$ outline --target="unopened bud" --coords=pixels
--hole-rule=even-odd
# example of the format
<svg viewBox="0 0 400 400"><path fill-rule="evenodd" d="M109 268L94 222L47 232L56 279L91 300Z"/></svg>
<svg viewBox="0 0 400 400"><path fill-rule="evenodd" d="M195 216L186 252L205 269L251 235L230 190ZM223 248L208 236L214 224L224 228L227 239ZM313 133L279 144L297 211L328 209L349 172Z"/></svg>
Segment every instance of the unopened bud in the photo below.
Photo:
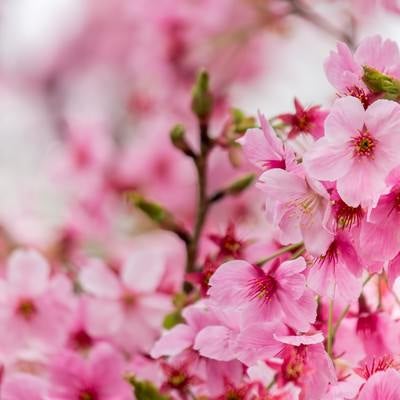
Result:
<svg viewBox="0 0 400 400"><path fill-rule="evenodd" d="M207 121L212 111L213 107L213 97L209 89L209 75L205 70L201 70L198 75L196 82L193 88L192 95L192 110L198 117L202 121Z"/></svg>
<svg viewBox="0 0 400 400"><path fill-rule="evenodd" d="M372 92L377 93L384 94L384 98L393 100L400 99L400 81L387 75L380 72L373 68L367 66L363 66L364 73L362 79L367 86Z"/></svg>
<svg viewBox="0 0 400 400"><path fill-rule="evenodd" d="M195 157L195 154L188 143L187 142L185 136L185 129L183 125L179 124L178 124L174 126L170 132L170 135L171 141L176 148L180 150L185 154L191 157Z"/></svg>

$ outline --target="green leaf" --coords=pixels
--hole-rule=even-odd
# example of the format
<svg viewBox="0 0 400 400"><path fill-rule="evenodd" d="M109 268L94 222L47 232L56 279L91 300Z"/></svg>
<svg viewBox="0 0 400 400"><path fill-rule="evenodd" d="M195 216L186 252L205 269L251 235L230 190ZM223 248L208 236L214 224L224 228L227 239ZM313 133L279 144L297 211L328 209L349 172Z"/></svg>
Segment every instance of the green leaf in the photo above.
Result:
<svg viewBox="0 0 400 400"><path fill-rule="evenodd" d="M227 193L231 195L236 195L241 193L245 190L254 182L255 176L254 174L249 174L240 178L231 184L226 190Z"/></svg>
<svg viewBox="0 0 400 400"><path fill-rule="evenodd" d="M166 315L163 322L163 327L168 330L179 324L184 322L184 320L179 310L176 310Z"/></svg>
<svg viewBox="0 0 400 400"><path fill-rule="evenodd" d="M157 203L149 201L142 196L137 193L133 192L126 193L126 198L128 202L136 207L145 213L149 217L154 221L158 223L162 223L169 217L169 213L160 205Z"/></svg>
<svg viewBox="0 0 400 400"><path fill-rule="evenodd" d="M235 108L234 107L231 111L234 132L238 133L243 134L245 133L247 129L255 128L256 126L256 122L255 118L251 116L247 116L242 110Z"/></svg>
<svg viewBox="0 0 400 400"><path fill-rule="evenodd" d="M128 383L133 387L135 396L137 400L170 400L170 398L161 394L155 386L150 382L145 380L141 381L137 380L134 376L128 376L127 379Z"/></svg>

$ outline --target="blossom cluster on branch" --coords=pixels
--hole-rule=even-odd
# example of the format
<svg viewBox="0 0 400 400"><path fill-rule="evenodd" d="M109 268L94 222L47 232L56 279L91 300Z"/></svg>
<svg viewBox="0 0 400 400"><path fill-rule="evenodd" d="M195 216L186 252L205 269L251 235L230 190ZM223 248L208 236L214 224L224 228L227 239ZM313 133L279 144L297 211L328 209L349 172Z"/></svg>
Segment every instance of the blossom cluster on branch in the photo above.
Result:
<svg viewBox="0 0 400 400"><path fill-rule="evenodd" d="M10 218L0 223L0 398L6 400L214 400L400 400L400 340L398 282L400 270L400 50L394 41L377 36L367 37L356 47L354 31L360 20L379 7L396 14L400 13L396 0L353 1L343 26L326 21L306 0L265 1L243 0L234 5L231 0L187 2L162 1L150 15L145 0L133 4L120 0L93 7L90 22L49 64L15 80L31 83L46 99L61 142L50 169L59 186L71 186L63 221L51 234L38 235L40 228ZM306 105L295 96L292 109L276 116L230 108L230 89L236 82L245 82L265 71L261 54L266 44L260 33L267 29L284 32L290 17L296 17L340 41L327 58L323 68L332 87L332 106ZM66 90L68 83L77 88L93 73L101 87L109 78L115 85L110 101L92 108L89 118L81 109L74 90ZM200 11L207 10L207 18L199 20Z"/></svg>

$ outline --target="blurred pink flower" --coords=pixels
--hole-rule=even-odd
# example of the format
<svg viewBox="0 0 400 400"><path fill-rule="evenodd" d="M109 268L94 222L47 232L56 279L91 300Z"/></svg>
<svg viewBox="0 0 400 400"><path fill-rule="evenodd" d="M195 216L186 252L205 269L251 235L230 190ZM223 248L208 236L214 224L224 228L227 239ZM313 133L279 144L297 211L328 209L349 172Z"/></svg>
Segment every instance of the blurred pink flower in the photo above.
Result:
<svg viewBox="0 0 400 400"><path fill-rule="evenodd" d="M173 307L169 296L157 291L165 271L164 259L159 254L147 249L137 249L127 260L122 267L120 278L100 260L94 260L81 270L80 281L84 290L88 293L87 304L87 319L88 333L95 337L105 337L113 341L129 352L136 350L147 351L151 348L154 340L159 334L164 316Z"/></svg>
<svg viewBox="0 0 400 400"><path fill-rule="evenodd" d="M42 400L45 398L46 386L46 382L40 378L36 376L28 374L22 373L16 373L5 378L2 383L0 392L2 400Z"/></svg>
<svg viewBox="0 0 400 400"><path fill-rule="evenodd" d="M66 351L59 353L50 365L50 381L47 399L52 400L75 400L85 399L108 400L125 400L132 399L131 389L123 378L125 367L122 356L118 353L110 346L103 344L95 347L89 354L87 359L74 352Z"/></svg>
<svg viewBox="0 0 400 400"><path fill-rule="evenodd" d="M50 277L50 268L47 262L40 254L33 250L18 250L13 253L8 260L5 278L0 281L0 323L3 329L0 335L0 342L2 346L2 351L11 352L15 356L17 351L28 346L33 345L42 350L63 344L71 327L75 302L72 296L72 287L70 282L65 276L57 275Z"/></svg>

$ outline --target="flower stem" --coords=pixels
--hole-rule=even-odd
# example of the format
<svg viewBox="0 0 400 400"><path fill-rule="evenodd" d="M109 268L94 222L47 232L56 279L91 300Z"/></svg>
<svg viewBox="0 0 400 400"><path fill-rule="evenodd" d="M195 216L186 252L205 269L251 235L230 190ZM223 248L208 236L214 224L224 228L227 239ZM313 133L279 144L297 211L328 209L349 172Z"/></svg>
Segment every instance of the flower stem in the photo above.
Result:
<svg viewBox="0 0 400 400"><path fill-rule="evenodd" d="M291 244L283 247L274 253L267 257L263 259L262 259L255 263L256 266L261 266L267 262L272 260L279 256L284 254L290 251L298 249L298 248L303 246L303 242L298 242L300 243ZM304 249L301 250L304 251Z"/></svg>
<svg viewBox="0 0 400 400"><path fill-rule="evenodd" d="M350 304L348 304L342 311L333 328L332 337L332 343L334 343L335 337L340 325L347 314L348 313L350 308ZM375 274L370 274L364 281L362 287L365 287L370 280L372 279Z"/></svg>
<svg viewBox="0 0 400 400"><path fill-rule="evenodd" d="M198 185L197 204L197 210L195 224L193 234L191 239L187 246L187 256L186 273L194 272L198 249L199 242L206 219L209 204L207 198L207 164L208 156L213 144L208 134L208 124L200 121L200 152L194 159L196 168Z"/></svg>
<svg viewBox="0 0 400 400"><path fill-rule="evenodd" d="M354 45L354 25L349 32L342 30L333 25L327 20L317 13L312 9L304 4L299 0L288 0L292 8L292 14L296 15L309 23L314 26L339 40L341 40L348 44L352 48Z"/></svg>
<svg viewBox="0 0 400 400"><path fill-rule="evenodd" d="M331 359L333 356L333 341L334 337L333 320L333 307L334 301L332 298L329 303L328 316L328 329L327 340L326 349L329 356Z"/></svg>

